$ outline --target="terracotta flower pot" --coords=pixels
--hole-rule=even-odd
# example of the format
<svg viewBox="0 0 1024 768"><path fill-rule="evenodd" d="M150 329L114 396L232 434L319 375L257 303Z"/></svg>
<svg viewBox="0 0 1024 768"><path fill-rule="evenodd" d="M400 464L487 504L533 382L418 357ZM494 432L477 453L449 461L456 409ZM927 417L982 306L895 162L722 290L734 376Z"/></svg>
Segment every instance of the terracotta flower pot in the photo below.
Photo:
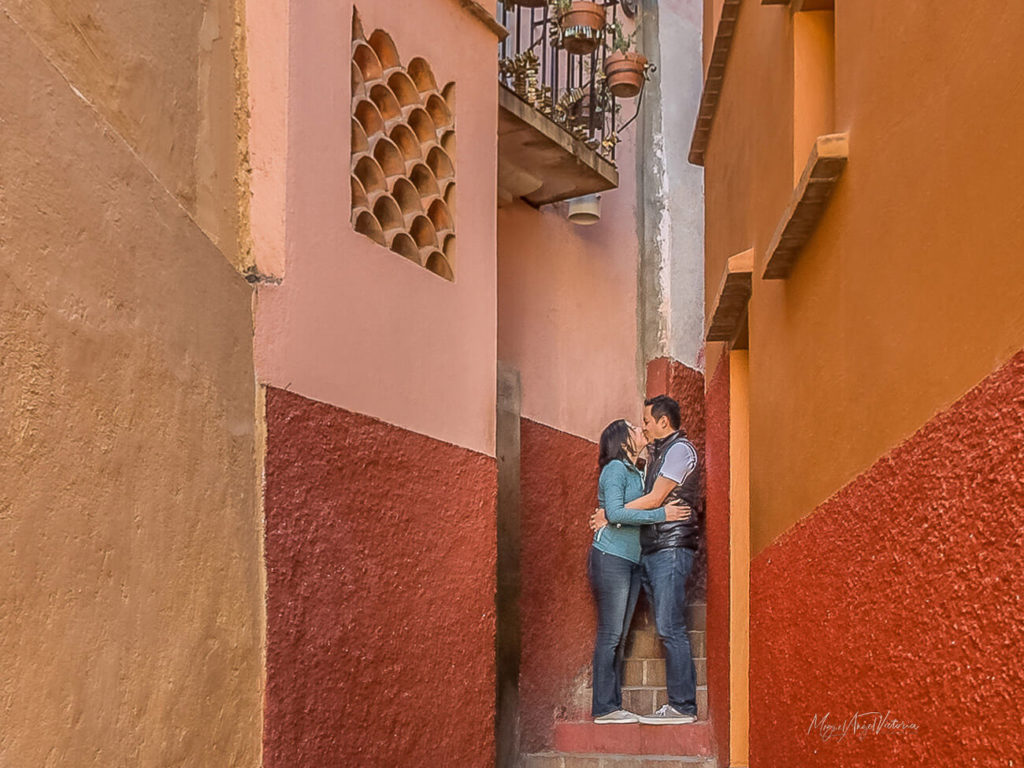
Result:
<svg viewBox="0 0 1024 768"><path fill-rule="evenodd" d="M561 14L558 21L562 31L562 46L570 53L579 55L592 53L599 46L606 25L605 8L601 3L584 0L573 0L570 9Z"/></svg>
<svg viewBox="0 0 1024 768"><path fill-rule="evenodd" d="M632 98L638 95L643 87L645 70L648 63L646 57L634 51L623 52L616 51L607 57L604 66L607 86L613 95L618 98Z"/></svg>

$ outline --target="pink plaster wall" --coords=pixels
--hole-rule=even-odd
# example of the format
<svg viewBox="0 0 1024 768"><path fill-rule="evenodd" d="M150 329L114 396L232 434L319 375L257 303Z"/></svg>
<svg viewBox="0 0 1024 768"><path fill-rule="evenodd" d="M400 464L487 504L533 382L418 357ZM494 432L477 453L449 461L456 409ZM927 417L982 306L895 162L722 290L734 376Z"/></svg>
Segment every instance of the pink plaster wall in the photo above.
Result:
<svg viewBox="0 0 1024 768"><path fill-rule="evenodd" d="M262 285L258 294L256 358L263 382L489 455L494 453L496 322L495 224L497 39L479 20L450 0L398 4L384 0L366 0L357 4L366 34L379 27L391 34L404 63L419 55L429 61L439 82L457 81L458 256L453 284L377 245L351 228L349 210L351 2L310 1L291 5L289 22L287 160L286 276L280 285ZM262 86L253 83L254 100Z"/></svg>
<svg viewBox="0 0 1024 768"><path fill-rule="evenodd" d="M251 168L251 192L250 215L255 263L258 271L264 276L283 277L285 264L285 229L288 87L289 68L288 53L289 7L288 0L264 0L258 3L249 3L246 8L246 43L248 74L248 103L250 114L249 157Z"/></svg>
<svg viewBox="0 0 1024 768"><path fill-rule="evenodd" d="M521 202L498 210L498 358L520 369L522 385L522 416L593 441L610 421L622 417L640 418L641 384L638 378L636 305L637 299L638 240L636 214L635 127L628 129L617 155L621 186L602 195L602 219L592 226L578 226L567 221L563 205L547 206L538 211Z"/></svg>

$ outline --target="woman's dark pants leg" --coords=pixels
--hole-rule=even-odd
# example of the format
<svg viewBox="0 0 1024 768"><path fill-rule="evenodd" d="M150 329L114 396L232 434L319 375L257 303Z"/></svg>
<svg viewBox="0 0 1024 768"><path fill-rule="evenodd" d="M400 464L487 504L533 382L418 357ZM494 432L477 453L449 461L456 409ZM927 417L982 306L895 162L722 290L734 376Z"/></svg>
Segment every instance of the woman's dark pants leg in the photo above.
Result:
<svg viewBox="0 0 1024 768"><path fill-rule="evenodd" d="M605 553L591 546L588 565L589 578L597 610L598 625L593 657L593 690L592 715L597 717L622 708L621 684L626 638L638 597L640 585L640 566L626 559Z"/></svg>

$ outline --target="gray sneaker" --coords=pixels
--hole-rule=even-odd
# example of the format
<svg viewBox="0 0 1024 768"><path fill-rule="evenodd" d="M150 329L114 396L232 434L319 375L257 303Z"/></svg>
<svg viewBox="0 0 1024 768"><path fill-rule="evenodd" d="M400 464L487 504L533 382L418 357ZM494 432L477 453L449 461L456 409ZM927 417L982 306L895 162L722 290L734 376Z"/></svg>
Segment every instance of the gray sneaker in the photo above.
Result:
<svg viewBox="0 0 1024 768"><path fill-rule="evenodd" d="M601 716L594 718L593 722L597 724L625 724L638 723L641 719L635 714L625 710L619 709Z"/></svg>
<svg viewBox="0 0 1024 768"><path fill-rule="evenodd" d="M651 715L644 716L642 715L638 717L640 723L652 725L687 724L695 722L698 717L694 714L684 713L680 712L670 705L664 705Z"/></svg>

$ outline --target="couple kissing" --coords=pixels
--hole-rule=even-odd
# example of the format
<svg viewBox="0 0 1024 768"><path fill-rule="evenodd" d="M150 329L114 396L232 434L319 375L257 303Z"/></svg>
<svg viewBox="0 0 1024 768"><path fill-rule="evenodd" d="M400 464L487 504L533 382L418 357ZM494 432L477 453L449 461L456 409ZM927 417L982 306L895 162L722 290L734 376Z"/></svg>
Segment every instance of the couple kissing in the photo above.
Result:
<svg viewBox="0 0 1024 768"><path fill-rule="evenodd" d="M594 534L588 561L588 575L597 611L597 630L594 647L592 715L596 724L644 723L654 725L686 724L697 720L696 678L686 623L686 583L694 563L699 535L699 512L701 508L697 451L681 430L681 409L674 399L663 395L645 400L642 428L620 419L606 426L599 440L599 466L598 509L590 520ZM664 647L668 703L651 713L634 713L623 709L621 692L626 639L641 586L653 611L657 633Z"/></svg>

